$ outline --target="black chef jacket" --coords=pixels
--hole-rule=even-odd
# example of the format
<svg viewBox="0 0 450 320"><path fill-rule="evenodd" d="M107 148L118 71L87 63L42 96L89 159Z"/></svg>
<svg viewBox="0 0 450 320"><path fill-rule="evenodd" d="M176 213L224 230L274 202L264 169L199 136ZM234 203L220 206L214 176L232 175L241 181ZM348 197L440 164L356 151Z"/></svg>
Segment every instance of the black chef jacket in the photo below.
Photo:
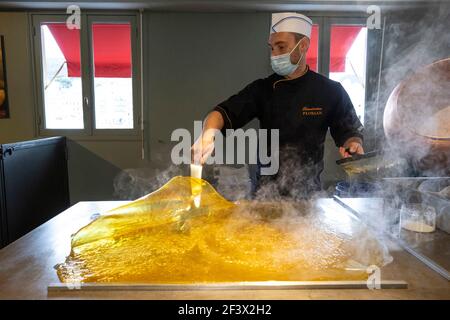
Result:
<svg viewBox="0 0 450 320"><path fill-rule="evenodd" d="M263 181L274 181L283 191L285 196L294 196L293 190L303 189L300 193L304 195L320 189L320 174L323 170L324 144L328 127L337 147L342 146L349 137L362 137L363 127L356 114L350 99L347 93L340 83L329 79L309 69L303 76L290 80L274 73L266 78L257 80L249 84L239 92L217 105L214 109L222 114L224 121L223 133L228 129L239 129L255 118L259 119L261 129L279 129L280 161L280 170L275 176L261 176L257 173L256 180L252 180L255 192L260 186Z"/></svg>

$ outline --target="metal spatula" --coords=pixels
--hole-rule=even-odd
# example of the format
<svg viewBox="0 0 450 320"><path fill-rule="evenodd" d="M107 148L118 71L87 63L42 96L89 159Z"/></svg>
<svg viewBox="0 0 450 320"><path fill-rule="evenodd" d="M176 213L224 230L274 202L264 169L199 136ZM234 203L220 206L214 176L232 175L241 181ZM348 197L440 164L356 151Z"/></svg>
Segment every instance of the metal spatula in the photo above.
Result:
<svg viewBox="0 0 450 320"><path fill-rule="evenodd" d="M373 151L362 155L354 154L350 157L342 159L336 161L337 164L341 166L348 175L351 176L370 173L371 172L376 171L383 158L381 154L377 151Z"/></svg>
<svg viewBox="0 0 450 320"><path fill-rule="evenodd" d="M371 180L380 176L397 176L402 174L407 167L406 160L395 154L387 153L383 153L379 151L373 151L362 155L354 154L350 157L342 159L336 161L337 164L341 166L350 178L367 179Z"/></svg>

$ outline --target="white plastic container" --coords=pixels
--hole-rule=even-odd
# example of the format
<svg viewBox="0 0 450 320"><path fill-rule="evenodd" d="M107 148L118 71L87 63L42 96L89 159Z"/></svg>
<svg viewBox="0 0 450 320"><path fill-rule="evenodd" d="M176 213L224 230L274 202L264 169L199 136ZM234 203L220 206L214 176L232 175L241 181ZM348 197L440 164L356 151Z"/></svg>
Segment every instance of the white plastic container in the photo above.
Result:
<svg viewBox="0 0 450 320"><path fill-rule="evenodd" d="M415 232L427 233L435 231L436 225L436 213L434 207L428 206L418 203L419 204L406 204L402 205L400 213L400 225L403 229Z"/></svg>

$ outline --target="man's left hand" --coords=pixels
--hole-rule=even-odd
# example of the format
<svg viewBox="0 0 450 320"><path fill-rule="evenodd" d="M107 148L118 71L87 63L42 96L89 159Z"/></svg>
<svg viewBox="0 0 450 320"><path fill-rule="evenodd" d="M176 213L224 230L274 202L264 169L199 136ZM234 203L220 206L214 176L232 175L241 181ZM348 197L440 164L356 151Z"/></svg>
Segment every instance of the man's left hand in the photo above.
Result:
<svg viewBox="0 0 450 320"><path fill-rule="evenodd" d="M344 145L339 148L339 152L342 158L346 158L351 157L352 154L364 154L364 151L362 145L362 141L360 138L356 137L352 137L347 140L344 144Z"/></svg>

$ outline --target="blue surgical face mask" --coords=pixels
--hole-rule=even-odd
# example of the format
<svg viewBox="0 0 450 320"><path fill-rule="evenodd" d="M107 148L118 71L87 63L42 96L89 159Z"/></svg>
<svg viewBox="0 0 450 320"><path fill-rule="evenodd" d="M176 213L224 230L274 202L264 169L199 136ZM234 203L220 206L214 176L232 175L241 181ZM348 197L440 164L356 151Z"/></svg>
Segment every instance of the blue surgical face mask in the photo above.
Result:
<svg viewBox="0 0 450 320"><path fill-rule="evenodd" d="M292 64L290 58L291 53L296 49L299 44L301 40L300 40L292 50L288 53L283 54L271 57L271 64L273 71L279 75L284 76L285 76L289 75L295 71L303 57L303 53L296 64Z"/></svg>

